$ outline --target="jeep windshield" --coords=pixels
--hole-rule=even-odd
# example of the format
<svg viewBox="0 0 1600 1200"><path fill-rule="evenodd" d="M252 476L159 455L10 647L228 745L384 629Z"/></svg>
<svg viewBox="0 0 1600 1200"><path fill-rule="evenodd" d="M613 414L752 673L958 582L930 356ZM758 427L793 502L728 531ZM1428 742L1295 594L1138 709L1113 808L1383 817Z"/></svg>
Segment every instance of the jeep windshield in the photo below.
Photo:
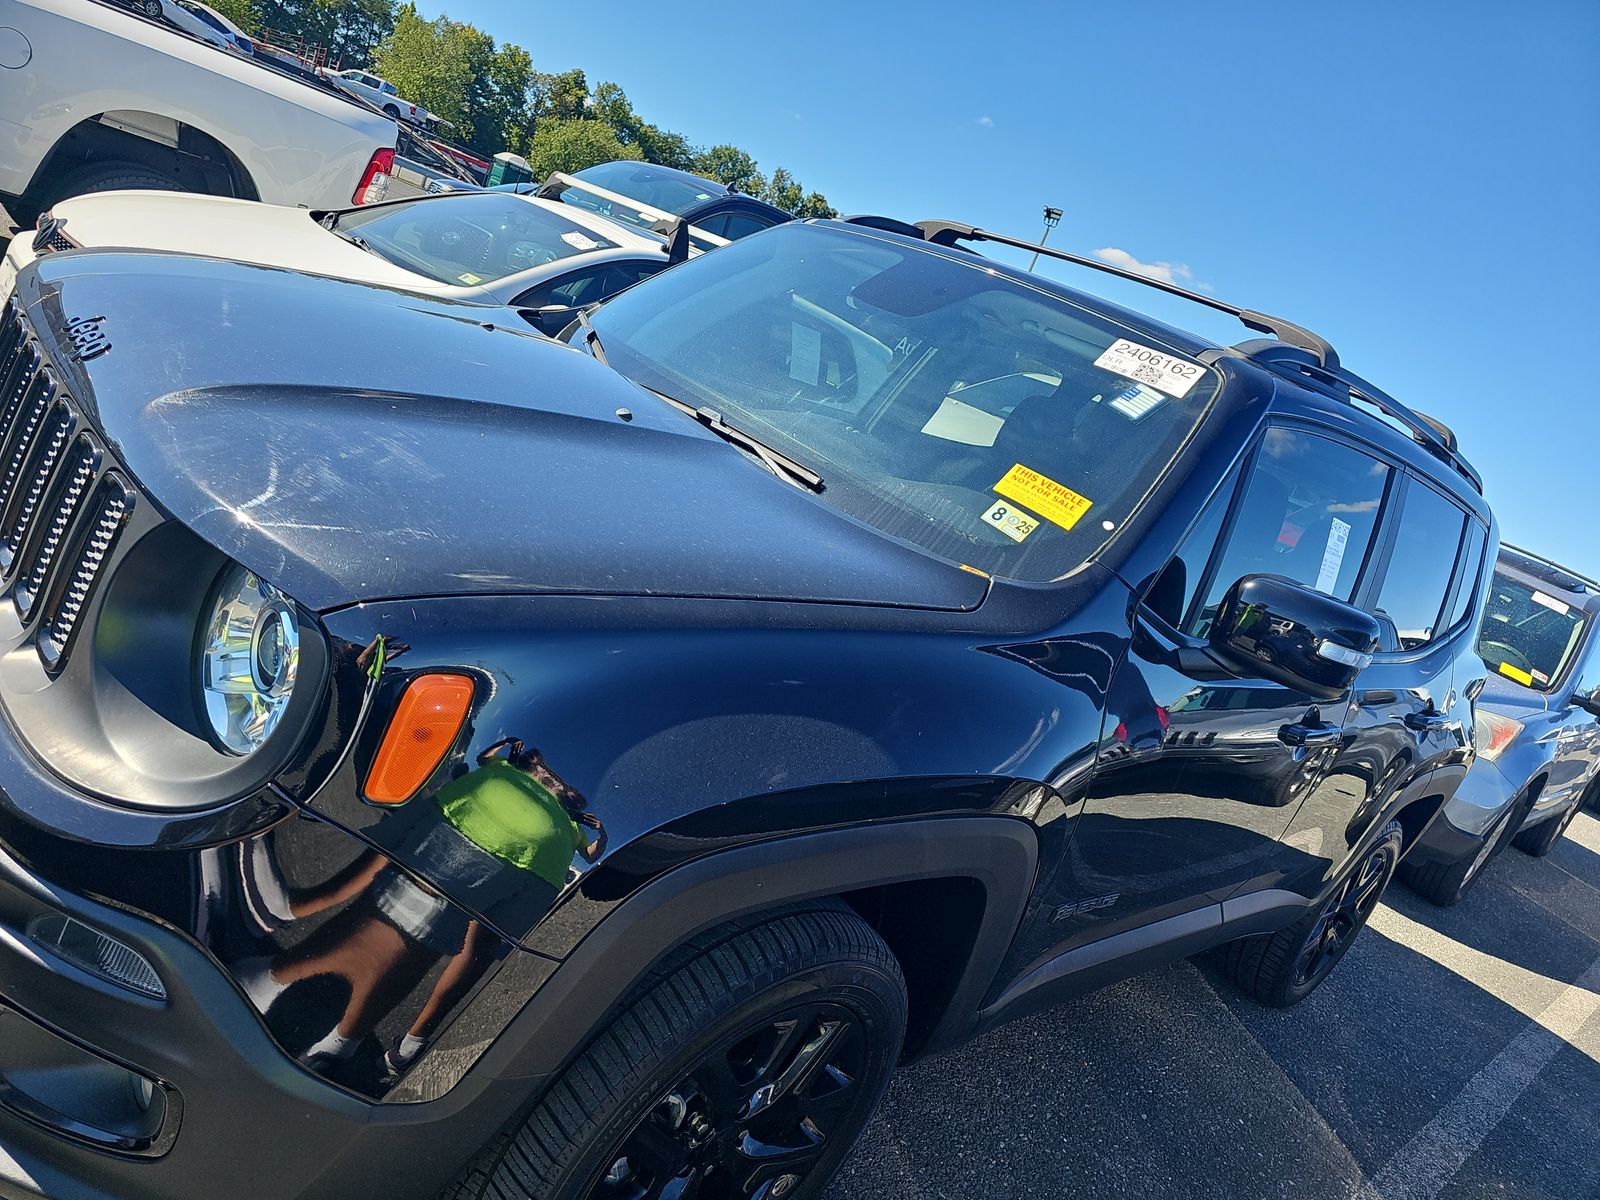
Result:
<svg viewBox="0 0 1600 1200"><path fill-rule="evenodd" d="M616 243L552 210L520 196L496 192L462 192L446 196L344 211L324 217L326 227L390 262L437 281L453 285L480 285L588 251L616 248Z"/></svg>
<svg viewBox="0 0 1600 1200"><path fill-rule="evenodd" d="M1489 669L1537 691L1548 692L1558 684L1583 643L1586 621L1582 610L1497 570L1487 602L1477 650Z"/></svg>
<svg viewBox="0 0 1600 1200"><path fill-rule="evenodd" d="M611 366L647 388L695 408L711 407L728 422L824 477L821 499L853 517L949 560L997 575L1036 581L1057 578L1084 562L1131 513L1199 421L1218 387L1216 374L1112 319L1005 275L982 258L824 224L777 226L646 281L603 306L591 319ZM1122 371L1148 371L1162 386L1135 382Z"/></svg>

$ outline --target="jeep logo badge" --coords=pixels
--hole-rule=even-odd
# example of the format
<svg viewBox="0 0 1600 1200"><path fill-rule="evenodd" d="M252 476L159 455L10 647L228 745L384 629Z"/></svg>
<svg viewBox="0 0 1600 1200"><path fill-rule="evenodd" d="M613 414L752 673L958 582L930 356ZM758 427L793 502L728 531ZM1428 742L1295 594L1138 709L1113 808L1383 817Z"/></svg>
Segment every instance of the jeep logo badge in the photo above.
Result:
<svg viewBox="0 0 1600 1200"><path fill-rule="evenodd" d="M35 235L32 241L32 248L36 254L42 254L51 248L51 240L65 223L59 218L50 215L39 222Z"/></svg>
<svg viewBox="0 0 1600 1200"><path fill-rule="evenodd" d="M111 350L111 344L105 336L103 329L104 315L69 319L66 325L66 331L74 345L74 357L81 362L86 362Z"/></svg>

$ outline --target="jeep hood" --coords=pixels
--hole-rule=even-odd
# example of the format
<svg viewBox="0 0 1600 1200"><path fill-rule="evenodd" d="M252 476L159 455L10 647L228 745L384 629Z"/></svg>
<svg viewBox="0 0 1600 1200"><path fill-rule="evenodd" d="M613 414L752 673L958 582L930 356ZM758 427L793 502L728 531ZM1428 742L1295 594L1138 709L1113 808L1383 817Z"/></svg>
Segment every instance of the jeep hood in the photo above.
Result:
<svg viewBox="0 0 1600 1200"><path fill-rule="evenodd" d="M80 402L145 492L197 534L316 611L382 598L495 593L655 594L970 609L981 603L988 581L887 537L774 476L730 445L588 356L529 331L510 311L460 306L364 284L308 277L276 269L157 253L82 250L51 255L18 276L19 298ZM109 350L79 362L65 330L67 320L97 317Z"/></svg>

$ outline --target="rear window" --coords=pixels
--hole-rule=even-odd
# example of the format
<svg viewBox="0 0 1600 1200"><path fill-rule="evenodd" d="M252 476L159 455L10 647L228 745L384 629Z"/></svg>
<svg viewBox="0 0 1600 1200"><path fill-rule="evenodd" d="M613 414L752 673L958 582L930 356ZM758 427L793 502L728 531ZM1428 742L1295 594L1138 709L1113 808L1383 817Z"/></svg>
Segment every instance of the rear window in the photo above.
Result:
<svg viewBox="0 0 1600 1200"><path fill-rule="evenodd" d="M473 192L340 213L337 230L359 237L374 254L439 282L458 285L480 285L590 251L616 249L617 244L535 202L506 192Z"/></svg>
<svg viewBox="0 0 1600 1200"><path fill-rule="evenodd" d="M680 215L692 208L723 193L721 187L710 182L663 171L638 162L619 161L591 167L575 173L574 177L675 215ZM572 191L563 197L567 202L590 206L601 202L579 191Z"/></svg>
<svg viewBox="0 0 1600 1200"><path fill-rule="evenodd" d="M1584 612L1553 595L1496 570L1490 590L1477 650L1490 670L1539 691L1548 692L1560 682L1583 643L1586 620Z"/></svg>
<svg viewBox="0 0 1600 1200"><path fill-rule="evenodd" d="M995 272L984 259L825 226L796 224L775 227L646 281L601 308L593 319L611 365L645 386L693 405L714 407L733 423L824 476L823 499L858 519L955 562L1030 581L1056 578L1082 563L1128 516L1196 425L1218 386L1214 373L1112 319ZM1142 370L1161 386L1138 382L1125 373Z"/></svg>

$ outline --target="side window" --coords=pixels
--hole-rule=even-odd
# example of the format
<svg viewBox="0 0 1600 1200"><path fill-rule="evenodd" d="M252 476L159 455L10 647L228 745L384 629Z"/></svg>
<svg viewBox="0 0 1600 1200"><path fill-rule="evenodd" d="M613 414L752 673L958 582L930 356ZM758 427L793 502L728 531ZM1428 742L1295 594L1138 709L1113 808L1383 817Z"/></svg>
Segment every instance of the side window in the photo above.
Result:
<svg viewBox="0 0 1600 1200"><path fill-rule="evenodd" d="M750 215L735 213L727 217L726 232L721 235L730 240L736 240L762 230L768 228L770 223Z"/></svg>
<svg viewBox="0 0 1600 1200"><path fill-rule="evenodd" d="M661 269L656 264L626 262L618 264L605 263L566 274L535 287L513 301L513 305L535 309L551 305L578 307L606 299Z"/></svg>
<svg viewBox="0 0 1600 1200"><path fill-rule="evenodd" d="M694 223L697 228L718 237L727 237L726 229L729 218L725 215L715 214L705 219Z"/></svg>
<svg viewBox="0 0 1600 1200"><path fill-rule="evenodd" d="M1417 480L1410 481L1390 561L1374 609L1395 624L1401 649L1410 650L1426 645L1440 629L1441 617L1450 589L1462 543L1467 514L1453 502Z"/></svg>
<svg viewBox="0 0 1600 1200"><path fill-rule="evenodd" d="M1445 629L1452 629L1468 616L1474 605L1479 602L1483 588L1481 573L1487 540L1487 530L1475 520L1469 520L1467 553L1463 556L1463 568L1449 619L1445 624Z"/></svg>
<svg viewBox="0 0 1600 1200"><path fill-rule="evenodd" d="M1572 679L1572 689L1575 694L1588 694L1600 689L1600 629L1589 628L1587 632L1588 636L1588 644L1579 663L1574 669ZM1589 625L1595 624L1592 616L1589 620Z"/></svg>
<svg viewBox="0 0 1600 1200"><path fill-rule="evenodd" d="M1269 428L1256 455L1199 604L1191 607L1184 632L1203 638L1229 589L1243 576L1259 574L1279 575L1344 601L1352 600L1377 529L1392 470L1385 464L1347 444L1320 435L1289 428ZM1193 537L1195 558L1204 552L1198 537L1203 528ZM1451 546L1452 564L1460 528Z"/></svg>

